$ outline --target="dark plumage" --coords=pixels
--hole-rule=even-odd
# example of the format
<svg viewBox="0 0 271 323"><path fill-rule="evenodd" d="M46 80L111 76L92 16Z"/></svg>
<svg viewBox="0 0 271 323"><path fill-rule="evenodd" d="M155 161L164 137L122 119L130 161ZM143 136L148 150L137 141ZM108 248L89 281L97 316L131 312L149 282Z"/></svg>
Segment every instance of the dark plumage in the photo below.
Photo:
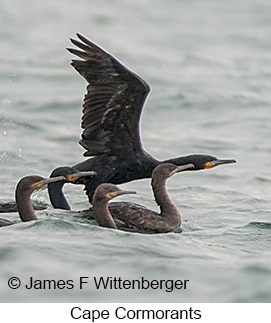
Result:
<svg viewBox="0 0 271 323"><path fill-rule="evenodd" d="M17 206L15 201L13 201L11 202L1 203L0 206L0 213L9 213L16 212L18 211ZM34 209L35 210L43 210L47 208L46 206L41 205L34 203L36 202L31 202Z"/></svg>
<svg viewBox="0 0 271 323"><path fill-rule="evenodd" d="M96 172L91 171L81 172L76 169L72 167L66 166L62 166L57 168L51 173L50 177L55 177L64 176L63 180L57 181L52 183L48 185L49 196L52 204L56 208L70 210L70 207L64 195L63 191L63 187L65 183L70 182L80 184L84 184L84 177L91 176L95 176ZM16 202L9 202L0 204L0 213L18 212L17 206ZM47 207L36 204L32 202L32 207L33 205L34 210L43 210L47 208Z"/></svg>
<svg viewBox="0 0 271 323"><path fill-rule="evenodd" d="M220 165L232 162L229 160L219 160L215 157L212 157L208 155L193 155L193 163L189 163L193 165L193 167L183 169L182 171L191 170L197 170L210 169ZM115 221L119 226L124 225L123 221L123 217L125 217L127 213L127 208L131 210L133 209L135 214L138 210L138 204L134 203L118 202L113 202L109 204L109 210ZM83 211L82 210L78 216L83 218L90 219L94 218L93 212L93 208L92 208ZM162 163L161 166L167 163ZM139 205L140 208L145 208L143 207Z"/></svg>
<svg viewBox="0 0 271 323"><path fill-rule="evenodd" d="M65 177L61 176L52 178L44 179L43 177L34 175L35 176L27 176L21 179L18 183L16 187L15 194L15 198L18 211L20 217L23 222L34 220L38 220L30 200L30 197L34 190L37 190L41 188L50 183L58 181L65 179ZM12 222L4 219L0 219L0 226L5 226L15 224Z"/></svg>
<svg viewBox="0 0 271 323"><path fill-rule="evenodd" d="M157 233L174 231L179 228L181 219L178 211L168 196L166 189L166 180L172 175L181 171L197 169L208 169L223 164L223 162L217 160L209 161L209 156L201 156L194 159L194 164L192 164L177 166L170 163L164 163L157 166L152 173L152 186L155 199L157 204L160 208L161 213L159 214L150 210L145 207L135 203L125 202L113 202L109 204L109 210L118 228L129 229L127 230L149 233ZM82 212L81 215L83 218L92 219L94 218L93 208Z"/></svg>
<svg viewBox="0 0 271 323"><path fill-rule="evenodd" d="M104 200L99 205L99 207L96 206L98 193L100 193L101 186L106 184L99 185L96 190L93 199L93 208L94 216L99 225L113 228L122 227L134 231L145 233L163 233L172 232L178 230L181 224L181 215L169 196L166 189L166 183L167 179L177 173L194 167L193 163L181 166L177 166L170 163L165 163L157 166L152 173L152 186L155 200L160 209L160 213L158 213L136 204L126 203L122 202L121 207L114 209L117 213L116 220L116 224L114 221L108 209L105 211L108 200ZM111 198L115 197L113 194ZM100 210L104 210L101 213Z"/></svg>
<svg viewBox="0 0 271 323"><path fill-rule="evenodd" d="M109 211L108 206L108 201L118 196L126 194L134 194L137 192L131 191L124 191L122 190L117 186L113 184L109 183L104 183L99 185L95 191L93 198L93 213L94 217L100 226L105 227L116 229L117 229L117 227Z"/></svg>
<svg viewBox="0 0 271 323"><path fill-rule="evenodd" d="M199 155L192 155L159 161L154 158L143 149L140 136L140 119L143 106L150 89L149 85L141 78L123 65L108 53L78 33L79 41L71 38L71 42L79 49L67 49L82 59L72 59L72 66L85 78L88 83L83 105L82 127L83 131L80 143L86 150L84 155L94 157L74 166L79 171L95 170L98 175L94 178L86 179L86 189L90 203L97 185L106 182L117 184L150 177L153 170L159 164L169 162L178 165L184 165L193 162ZM214 161L215 157L209 155L209 160ZM229 160L222 163L233 163L235 160Z"/></svg>
<svg viewBox="0 0 271 323"><path fill-rule="evenodd" d="M0 218L0 227L8 226L14 224L14 222L4 219Z"/></svg>
<svg viewBox="0 0 271 323"><path fill-rule="evenodd" d="M52 177L61 176L65 176L65 180L52 183L48 185L48 189L50 200L54 208L70 210L70 206L64 195L63 191L63 187L65 183L69 182L73 182L83 184L87 176L97 176L96 172L92 171L79 172L78 170L73 167L63 166L64 167L59 167L54 170L53 171L50 176L52 179ZM81 179L80 183L78 180Z"/></svg>

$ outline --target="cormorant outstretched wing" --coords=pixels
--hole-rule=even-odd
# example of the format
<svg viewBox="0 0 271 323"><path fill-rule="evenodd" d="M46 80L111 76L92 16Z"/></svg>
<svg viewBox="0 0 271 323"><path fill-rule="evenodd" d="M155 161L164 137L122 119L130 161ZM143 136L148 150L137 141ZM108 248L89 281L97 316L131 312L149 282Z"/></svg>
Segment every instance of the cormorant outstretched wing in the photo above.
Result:
<svg viewBox="0 0 271 323"><path fill-rule="evenodd" d="M71 38L71 42L81 50L68 48L67 50L83 59L81 60L72 60L72 66L88 81L87 92L84 98L83 108L82 125L83 131L80 143L87 151L83 154L86 156L94 156L103 154L116 155L122 155L142 151L139 127L140 117L144 102L150 90L149 85L142 79L123 65L108 53L78 33L77 35L80 41Z"/></svg>

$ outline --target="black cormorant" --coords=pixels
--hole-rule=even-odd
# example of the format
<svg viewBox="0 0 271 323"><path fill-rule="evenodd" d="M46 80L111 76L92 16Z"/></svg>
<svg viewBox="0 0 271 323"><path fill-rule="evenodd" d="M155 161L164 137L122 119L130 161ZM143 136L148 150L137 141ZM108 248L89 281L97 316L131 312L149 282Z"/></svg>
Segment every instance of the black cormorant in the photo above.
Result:
<svg viewBox="0 0 271 323"><path fill-rule="evenodd" d="M97 173L93 171L87 171L81 172L74 168L66 166L62 166L64 167L59 167L52 171L50 177L63 176L65 176L66 180L56 182L48 185L48 191L51 203L54 207L54 208L61 209L69 210L71 209L69 204L64 195L63 191L63 187L65 183L70 182L76 183L80 179L79 185L80 184L84 184L87 177L91 176L92 178L97 175Z"/></svg>
<svg viewBox="0 0 271 323"><path fill-rule="evenodd" d="M86 94L84 98L82 124L83 131L80 143L87 151L83 155L93 157L74 166L78 170L84 171L93 170L99 174L94 178L86 179L86 189L90 203L97 185L106 182L119 184L138 179L149 178L154 168L161 163L172 163L178 165L193 163L195 158L199 158L198 155L191 155L160 161L154 158L142 148L139 125L143 106L150 89L149 85L141 78L122 64L108 53L78 33L79 40L71 39L72 43L80 49L68 48L71 53L77 55L82 60L74 59L71 64L88 82ZM215 160L224 164L236 162L234 160L223 160L222 162L215 157L209 156L210 163Z"/></svg>

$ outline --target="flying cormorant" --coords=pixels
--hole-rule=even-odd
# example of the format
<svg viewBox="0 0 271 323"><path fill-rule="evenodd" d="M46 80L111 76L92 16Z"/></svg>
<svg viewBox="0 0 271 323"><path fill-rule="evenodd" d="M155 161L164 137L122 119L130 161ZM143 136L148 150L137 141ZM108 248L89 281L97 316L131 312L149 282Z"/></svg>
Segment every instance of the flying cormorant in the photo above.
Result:
<svg viewBox="0 0 271 323"><path fill-rule="evenodd" d="M149 85L140 77L126 67L108 53L78 33L79 41L71 38L71 42L79 49L67 48L72 53L82 59L74 59L71 64L85 79L88 83L83 105L82 127L83 131L80 143L87 151L83 155L93 157L74 166L77 170L84 171L93 170L97 172L97 176L86 179L86 190L90 203L97 185L106 182L121 184L137 179L150 178L154 168L161 163L172 163L176 165L184 165L190 163L194 163L194 159L200 157L196 154L159 161L153 157L143 149L140 136L140 119L143 106L150 89ZM221 164L234 163L236 160L219 160L215 157L209 156L210 163L216 161ZM199 170L196 166L193 170Z"/></svg>

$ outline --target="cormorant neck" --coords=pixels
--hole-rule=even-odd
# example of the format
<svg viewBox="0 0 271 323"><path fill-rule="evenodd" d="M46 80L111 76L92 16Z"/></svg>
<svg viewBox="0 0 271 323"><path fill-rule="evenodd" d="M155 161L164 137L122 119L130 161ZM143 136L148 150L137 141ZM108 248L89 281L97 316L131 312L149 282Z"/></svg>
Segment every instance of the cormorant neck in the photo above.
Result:
<svg viewBox="0 0 271 323"><path fill-rule="evenodd" d="M94 196L93 203L93 208L94 216L99 225L100 226L110 228L117 229L117 227L108 208L108 202L104 200L100 199L95 199L95 197Z"/></svg>
<svg viewBox="0 0 271 323"><path fill-rule="evenodd" d="M34 209L31 203L30 197L32 192L16 190L15 196L18 212L20 217L23 222L31 221L32 220L38 220L37 215L36 217Z"/></svg>
<svg viewBox="0 0 271 323"><path fill-rule="evenodd" d="M71 210L70 206L64 195L63 191L63 187L65 183L64 181L62 182L63 181L59 182L51 183L48 185L48 190L50 201L52 205L55 209L58 209Z"/></svg>
<svg viewBox="0 0 271 323"><path fill-rule="evenodd" d="M160 208L160 214L164 216L166 218L168 217L170 221L175 220L175 218L180 219L180 214L178 210L172 201L167 191L166 186L166 179L156 178L152 178L151 184L153 189L154 196L157 204Z"/></svg>

